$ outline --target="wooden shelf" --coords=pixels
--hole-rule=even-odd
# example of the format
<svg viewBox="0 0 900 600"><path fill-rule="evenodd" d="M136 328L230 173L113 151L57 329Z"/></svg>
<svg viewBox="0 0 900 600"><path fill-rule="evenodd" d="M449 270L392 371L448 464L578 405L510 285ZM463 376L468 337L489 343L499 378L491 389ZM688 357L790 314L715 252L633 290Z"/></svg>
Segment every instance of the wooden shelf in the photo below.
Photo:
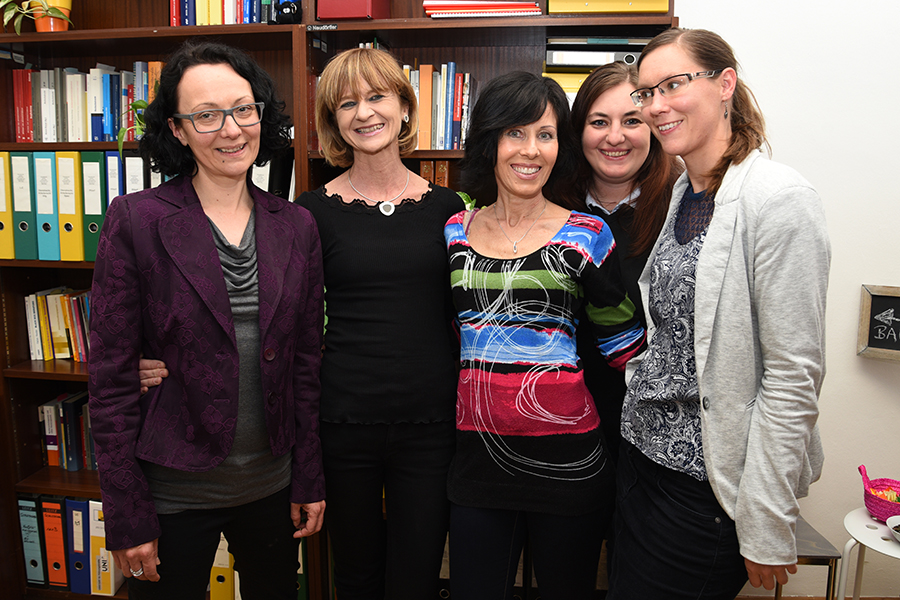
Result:
<svg viewBox="0 0 900 600"><path fill-rule="evenodd" d="M59 467L47 466L32 475L16 483L15 492L21 493L51 494L65 496L95 499L100 499L99 477L97 471L83 469L78 471L68 471Z"/></svg>
<svg viewBox="0 0 900 600"><path fill-rule="evenodd" d="M8 379L37 379L46 380L88 382L88 364L68 359L57 359L49 361L29 361L17 364L2 370L3 376Z"/></svg>

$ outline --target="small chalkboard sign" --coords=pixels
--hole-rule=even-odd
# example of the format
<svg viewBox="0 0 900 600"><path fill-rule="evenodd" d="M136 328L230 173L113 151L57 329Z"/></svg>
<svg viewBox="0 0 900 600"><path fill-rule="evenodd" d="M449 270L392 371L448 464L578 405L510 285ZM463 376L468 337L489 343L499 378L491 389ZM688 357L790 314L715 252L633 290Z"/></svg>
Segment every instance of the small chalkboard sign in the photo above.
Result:
<svg viewBox="0 0 900 600"><path fill-rule="evenodd" d="M900 287L863 285L861 292L860 317L858 335L858 355L867 357L896 360L900 360Z"/></svg>

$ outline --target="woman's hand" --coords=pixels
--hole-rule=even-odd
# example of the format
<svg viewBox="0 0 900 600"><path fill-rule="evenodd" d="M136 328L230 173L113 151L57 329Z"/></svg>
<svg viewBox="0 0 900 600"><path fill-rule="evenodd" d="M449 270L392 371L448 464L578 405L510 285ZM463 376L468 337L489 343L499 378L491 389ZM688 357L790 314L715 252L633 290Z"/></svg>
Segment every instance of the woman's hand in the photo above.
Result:
<svg viewBox="0 0 900 600"><path fill-rule="evenodd" d="M126 578L134 577L138 579L157 582L160 578L156 568L160 563L158 556L158 539L154 540L128 549L112 551L115 562L123 572Z"/></svg>
<svg viewBox="0 0 900 600"><path fill-rule="evenodd" d="M745 564L748 574L749 582L752 586L757 588L761 586L768 590L774 589L776 579L782 586L788 583L788 573L793 574L797 572L797 563L788 565L764 565L757 563L745 558Z"/></svg>
<svg viewBox="0 0 900 600"><path fill-rule="evenodd" d="M325 500L317 502L304 504L291 503L291 517L294 525L297 529L293 537L298 538L306 537L316 533L322 528L325 506Z"/></svg>
<svg viewBox="0 0 900 600"><path fill-rule="evenodd" d="M150 387L158 386L162 383L162 379L168 376L168 371L164 362L157 360L141 358L139 362L139 375L141 386L141 394L146 393Z"/></svg>

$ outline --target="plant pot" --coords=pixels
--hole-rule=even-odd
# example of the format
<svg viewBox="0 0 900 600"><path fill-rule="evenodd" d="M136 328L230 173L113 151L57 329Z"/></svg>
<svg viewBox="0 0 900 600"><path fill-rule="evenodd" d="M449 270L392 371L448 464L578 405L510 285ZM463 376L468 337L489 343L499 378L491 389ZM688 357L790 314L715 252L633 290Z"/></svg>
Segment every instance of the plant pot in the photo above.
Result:
<svg viewBox="0 0 900 600"><path fill-rule="evenodd" d="M34 14L35 27L37 32L44 32L67 31L69 27L69 22L63 19L53 17L45 16L42 10L37 10ZM49 0L48 5L59 9L64 14L69 18L72 7L72 0ZM32 2L31 5L39 8L39 2Z"/></svg>

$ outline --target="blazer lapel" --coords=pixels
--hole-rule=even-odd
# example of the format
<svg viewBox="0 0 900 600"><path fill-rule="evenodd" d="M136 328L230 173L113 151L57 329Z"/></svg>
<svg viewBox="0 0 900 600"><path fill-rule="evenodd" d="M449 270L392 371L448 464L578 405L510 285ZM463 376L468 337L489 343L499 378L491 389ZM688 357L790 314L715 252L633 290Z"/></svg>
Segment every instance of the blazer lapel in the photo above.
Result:
<svg viewBox="0 0 900 600"><path fill-rule="evenodd" d="M221 266L209 222L193 190L190 178L185 176L180 198L165 198L183 207L160 219L160 236L164 247L170 258L206 305L216 320L234 342L235 336L230 301L221 270Z"/></svg>
<svg viewBox="0 0 900 600"><path fill-rule="evenodd" d="M756 151L738 165L733 165L728 169L716 197L716 206L698 259L695 289L695 313L694 335L695 358L698 378L702 377L708 355L721 292L724 282L726 269L731 259L736 237L737 220L742 186L751 164L761 156ZM737 260L744 260L741 255Z"/></svg>
<svg viewBox="0 0 900 600"><path fill-rule="evenodd" d="M260 332L266 332L273 319L283 293L285 274L289 268L294 240L293 229L280 215L281 206L263 195L256 187L251 185L250 189L254 199L256 211L256 236L259 285L259 312Z"/></svg>

